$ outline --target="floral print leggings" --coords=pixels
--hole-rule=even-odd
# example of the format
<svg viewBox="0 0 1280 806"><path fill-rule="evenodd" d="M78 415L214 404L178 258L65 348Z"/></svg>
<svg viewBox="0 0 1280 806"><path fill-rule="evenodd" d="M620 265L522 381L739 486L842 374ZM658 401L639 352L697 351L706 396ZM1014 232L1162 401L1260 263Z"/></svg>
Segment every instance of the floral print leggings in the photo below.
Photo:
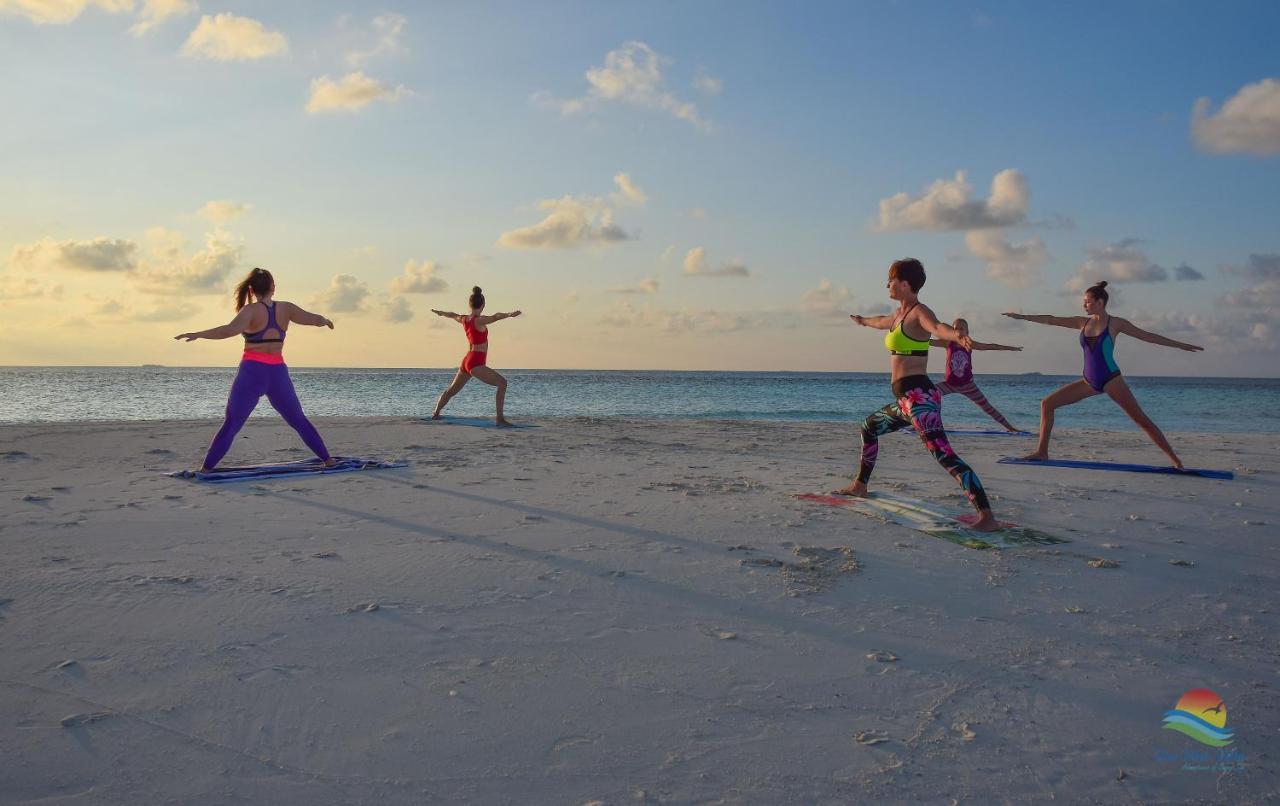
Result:
<svg viewBox="0 0 1280 806"><path fill-rule="evenodd" d="M878 437L908 427L913 427L937 462L959 482L973 506L979 510L990 509L990 505L982 484L975 473L954 451L947 440L941 417L942 393L924 376L913 376L900 380L901 393L896 401L869 415L861 426L862 443L860 464L857 479L865 484L869 481L878 455Z"/></svg>

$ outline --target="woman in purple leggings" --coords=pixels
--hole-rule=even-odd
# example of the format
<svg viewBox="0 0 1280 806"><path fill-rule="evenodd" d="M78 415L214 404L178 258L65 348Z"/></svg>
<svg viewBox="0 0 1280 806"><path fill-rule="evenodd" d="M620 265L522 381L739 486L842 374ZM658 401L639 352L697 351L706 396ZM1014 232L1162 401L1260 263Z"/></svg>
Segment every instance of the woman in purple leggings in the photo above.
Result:
<svg viewBox="0 0 1280 806"><path fill-rule="evenodd" d="M237 287L235 293L237 314L230 323L203 331L179 334L177 340L222 339L244 335L245 350L229 395L224 422L211 443L202 466L202 472L212 471L227 453L234 439L264 394L289 425L297 431L307 446L328 466L335 464L318 432L303 413L282 355L283 344L289 324L334 327L332 321L320 315L308 312L293 303L273 300L275 285L271 272L256 267ZM255 301L249 303L251 293Z"/></svg>

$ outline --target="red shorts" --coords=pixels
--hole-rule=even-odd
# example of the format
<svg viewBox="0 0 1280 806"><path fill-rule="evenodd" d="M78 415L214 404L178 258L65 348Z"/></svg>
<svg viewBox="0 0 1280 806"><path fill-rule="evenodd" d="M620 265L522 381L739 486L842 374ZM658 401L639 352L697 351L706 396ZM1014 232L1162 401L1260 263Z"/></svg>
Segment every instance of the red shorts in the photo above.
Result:
<svg viewBox="0 0 1280 806"><path fill-rule="evenodd" d="M474 367L486 365L487 352L483 351L470 351L465 356L461 365L461 370L470 373Z"/></svg>

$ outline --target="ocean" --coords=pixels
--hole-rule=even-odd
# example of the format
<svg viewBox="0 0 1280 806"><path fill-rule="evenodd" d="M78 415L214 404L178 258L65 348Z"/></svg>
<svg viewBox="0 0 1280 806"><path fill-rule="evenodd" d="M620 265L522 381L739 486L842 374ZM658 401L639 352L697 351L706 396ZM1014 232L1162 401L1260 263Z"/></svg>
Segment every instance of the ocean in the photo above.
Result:
<svg viewBox="0 0 1280 806"><path fill-rule="evenodd" d="M509 419L555 417L835 421L854 423L892 399L887 373L844 373L502 370L509 381L506 411ZM235 368L139 367L0 367L0 423L21 423L109 420L220 419ZM1280 379L1126 377L1142 406L1164 431L1280 433ZM454 369L290 369L305 411L312 416L428 416ZM989 400L1020 428L1035 429L1041 397L1078 376L978 375L977 380ZM1137 428L1109 398L1100 395L1058 412L1058 427L1129 431ZM449 405L445 413L466 416L492 416L493 389L473 379ZM948 395L943 408L944 421L955 428L996 426L964 396ZM264 398L254 416L276 416Z"/></svg>

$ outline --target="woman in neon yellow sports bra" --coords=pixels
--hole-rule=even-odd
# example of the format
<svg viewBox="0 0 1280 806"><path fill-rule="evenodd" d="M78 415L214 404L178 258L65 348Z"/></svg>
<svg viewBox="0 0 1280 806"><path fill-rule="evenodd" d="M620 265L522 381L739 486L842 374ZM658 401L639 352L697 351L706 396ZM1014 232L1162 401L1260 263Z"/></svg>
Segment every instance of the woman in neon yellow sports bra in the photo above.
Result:
<svg viewBox="0 0 1280 806"><path fill-rule="evenodd" d="M930 336L972 350L972 338L959 333L954 327L939 322L931 309L920 303L917 295L926 279L921 261L909 258L894 262L890 268L887 286L890 298L900 303L897 313L875 317L850 316L857 324L889 331L883 342L890 355L892 383L895 401L868 416L861 426L862 444L859 472L853 482L837 492L846 495L864 496L878 455L878 437L912 425L936 461L959 482L980 517L969 527L989 532L999 528L980 480L968 465L958 457L947 440L941 417L942 395L926 375Z"/></svg>

